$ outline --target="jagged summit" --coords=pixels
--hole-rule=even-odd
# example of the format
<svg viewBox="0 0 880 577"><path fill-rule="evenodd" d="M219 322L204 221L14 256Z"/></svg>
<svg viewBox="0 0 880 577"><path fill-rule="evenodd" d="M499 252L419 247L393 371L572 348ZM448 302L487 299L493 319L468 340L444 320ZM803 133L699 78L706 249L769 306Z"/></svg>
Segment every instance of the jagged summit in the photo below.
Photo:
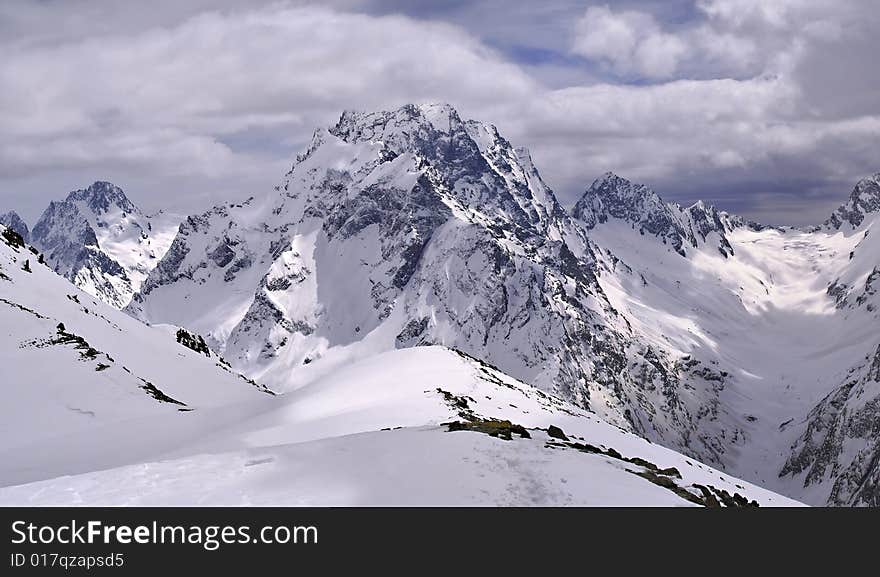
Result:
<svg viewBox="0 0 880 577"><path fill-rule="evenodd" d="M125 212L140 212L138 208L130 201L121 188L109 182L103 181L97 181L87 188L73 191L69 194L66 200L68 202L85 202L89 209L97 215L101 215L110 211L112 207L116 207Z"/></svg>
<svg viewBox="0 0 880 577"><path fill-rule="evenodd" d="M407 104L395 110L370 112L345 111L336 124L327 132L349 143L361 143L368 142L381 144L391 155L409 153L440 161L463 163L469 160L479 163L479 154L495 147L513 148L509 142L502 137L494 125L471 119L464 120L455 108L445 103L430 103L421 105Z"/></svg>
<svg viewBox="0 0 880 577"><path fill-rule="evenodd" d="M406 104L395 110L366 112L353 110L344 111L336 125L329 129L330 133L343 138L348 141L356 141L368 139L382 140L381 136L388 136L393 133L416 132L420 129L429 128L438 132L449 133L461 126L463 122L457 111L451 105L444 103Z"/></svg>
<svg viewBox="0 0 880 577"><path fill-rule="evenodd" d="M848 223L854 228L860 226L867 215L880 212L880 172L859 181L854 188L847 202L839 207L824 224L828 227L839 229L844 223Z"/></svg>
<svg viewBox="0 0 880 577"><path fill-rule="evenodd" d="M686 256L685 244L697 248L712 232L719 233L718 248L725 257L733 253L725 234L729 230L743 224L744 220L719 211L714 207L699 201L685 209L676 203L665 203L658 194L645 185L634 183L611 172L607 172L592 184L572 209L572 216L584 224L588 230L614 219L627 223L644 234L651 234L660 238L682 256Z"/></svg>
<svg viewBox="0 0 880 577"><path fill-rule="evenodd" d="M349 201L355 189L361 198L370 193L357 185L342 196L338 194L368 174L367 189L380 184L388 188L405 190L413 186L412 177L416 178L423 193L419 197L441 211L451 209L480 214L483 220L515 221L521 234L542 235L547 224L555 226L568 217L536 170L526 149L515 149L499 132L495 126L475 120L463 120L457 111L448 104L408 104L395 110L371 112L345 111L333 127L315 131L311 144L297 158L281 185L287 197L300 199L291 212L299 213L303 201L308 214L324 213ZM315 170L323 176L327 156L338 154L340 144L347 148L344 170L335 169L328 174L336 184L314 182ZM291 209L278 207L277 214L285 214Z"/></svg>
<svg viewBox="0 0 880 577"><path fill-rule="evenodd" d="M87 292L118 308L125 306L146 275L164 254L172 240L177 219L172 215L145 216L128 198L120 187L106 181L97 181L88 187L70 192L64 201L52 201L43 213L31 232L31 243L45 254L47 262L59 274L63 275Z"/></svg>
<svg viewBox="0 0 880 577"><path fill-rule="evenodd" d="M546 350L537 335L569 332L589 333L593 307L605 306L588 265L591 248L543 181L525 149L516 149L490 124L464 119L449 105L408 105L392 111L344 112L333 128L319 130L278 187L277 203L263 212L234 210L200 216L198 230L188 223L127 310L149 322L179 324L201 333L235 365L252 372L271 371L275 379L337 348L347 346L376 331L385 335L383 347L410 346L420 343L445 343L467 351L492 350L485 358L503 360L511 372L571 390L570 396L586 396L580 369L558 378L563 354L585 359L590 342ZM519 338L540 355L509 353L509 340ZM563 314L543 301L550 299L580 312ZM503 319L516 317L516 328L502 330ZM184 306L173 302L180 293L193 295Z"/></svg>
<svg viewBox="0 0 880 577"><path fill-rule="evenodd" d="M14 211L10 211L0 215L0 224L4 225L21 235L23 239L26 243L30 243L30 232L28 226L20 216Z"/></svg>
<svg viewBox="0 0 880 577"><path fill-rule="evenodd" d="M480 171L486 164L480 153L480 148L468 129L477 130L484 125L473 121L465 123L454 108L448 105L433 104L419 106L408 104L396 110L364 113L349 111L344 112L335 126L330 129L329 133L347 143L373 143L381 145L386 158L392 158L407 153L440 163L447 167L456 167L464 171ZM487 140L482 134L480 140Z"/></svg>
<svg viewBox="0 0 880 577"><path fill-rule="evenodd" d="M668 217L668 207L654 191L645 185L634 183L611 172L607 172L593 182L575 206L572 212L573 216L580 220L590 228L607 221L609 217L621 219L630 222L649 222L658 217Z"/></svg>

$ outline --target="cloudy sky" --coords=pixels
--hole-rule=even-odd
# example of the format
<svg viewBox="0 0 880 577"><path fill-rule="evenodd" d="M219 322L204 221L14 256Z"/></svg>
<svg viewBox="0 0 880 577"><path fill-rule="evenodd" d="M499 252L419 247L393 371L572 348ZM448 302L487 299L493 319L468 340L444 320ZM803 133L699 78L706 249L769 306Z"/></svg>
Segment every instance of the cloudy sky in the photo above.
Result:
<svg viewBox="0 0 880 577"><path fill-rule="evenodd" d="M652 186L665 198L685 203L701 198L769 224L819 223L861 177L880 171L880 75L875 60L880 14L873 0L627 0L606 2L474 0L409 2L402 0L343 0L322 3L237 1L2 0L0 12L0 211L15 207L31 224L49 201L101 178L119 184L144 208L198 213L216 201L269 192L317 126L330 126L344 109L390 109L408 102L446 101L464 116L494 123L512 143L529 147L545 179L567 205L598 175L609 170Z"/></svg>

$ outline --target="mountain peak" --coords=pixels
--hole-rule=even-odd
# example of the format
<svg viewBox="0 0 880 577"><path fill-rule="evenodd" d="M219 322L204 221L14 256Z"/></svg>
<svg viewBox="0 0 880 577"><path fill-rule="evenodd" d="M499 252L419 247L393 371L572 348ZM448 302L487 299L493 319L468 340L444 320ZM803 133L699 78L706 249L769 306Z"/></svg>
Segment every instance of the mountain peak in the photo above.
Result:
<svg viewBox="0 0 880 577"><path fill-rule="evenodd" d="M393 148L404 147L418 141L430 139L431 133L450 134L461 128L464 123L454 108L446 103L429 103L419 105L407 104L395 110L387 111L365 112L350 110L344 111L336 125L330 129L330 133L348 142L380 141Z"/></svg>
<svg viewBox="0 0 880 577"><path fill-rule="evenodd" d="M743 224L740 219L719 212L715 207L699 201L686 209L675 203L664 202L659 195L646 185L634 183L611 172L607 172L593 182L573 209L572 216L591 229L612 219L627 223L642 234L648 233L659 238L682 256L686 256L685 244L697 248L700 242L705 242L711 233L717 232L719 236L718 247L722 255L726 257L732 254L732 248L725 237L726 230Z"/></svg>
<svg viewBox="0 0 880 577"><path fill-rule="evenodd" d="M630 180L620 176L615 173L611 171L607 171L595 180L591 186L592 189L603 184L633 184Z"/></svg>
<svg viewBox="0 0 880 577"><path fill-rule="evenodd" d="M592 183L573 209L573 216L582 221L590 228L606 221L611 217L634 223L653 219L652 215L668 212L668 207L653 190L644 185L634 183L611 172L606 172Z"/></svg>
<svg viewBox="0 0 880 577"><path fill-rule="evenodd" d="M613 172L606 172L602 176L595 180L590 189L593 193L607 197L619 199L640 199L649 202L653 205L660 206L665 204L659 196L651 188L644 184L636 183Z"/></svg>
<svg viewBox="0 0 880 577"><path fill-rule="evenodd" d="M4 225L10 229L20 234L26 243L30 243L30 232L28 226L18 214L14 211L10 211L0 216L0 224Z"/></svg>
<svg viewBox="0 0 880 577"><path fill-rule="evenodd" d="M169 232L177 226L176 218L162 214L150 216L143 214L127 197L120 187L105 181L97 181L88 187L70 192L64 201L51 201L31 231L31 241L36 248L44 253L47 264L57 273L67 278L86 292L101 299L117 308L125 306L142 281L167 249L173 238Z"/></svg>
<svg viewBox="0 0 880 577"><path fill-rule="evenodd" d="M129 200L121 188L109 182L103 181L96 181L87 188L73 191L67 197L67 202L85 202L92 211L97 215L103 214L109 211L112 206L115 206L124 212L128 212L133 213L138 211L137 207Z"/></svg>
<svg viewBox="0 0 880 577"><path fill-rule="evenodd" d="M838 230L844 223L848 223L854 228L861 225L866 215L880 212L880 172L859 181L853 189L847 202L840 206L824 224Z"/></svg>
<svg viewBox="0 0 880 577"><path fill-rule="evenodd" d="M416 106L416 107L423 117L439 132L449 132L452 126L461 124L462 120L456 109L447 103L428 103Z"/></svg>

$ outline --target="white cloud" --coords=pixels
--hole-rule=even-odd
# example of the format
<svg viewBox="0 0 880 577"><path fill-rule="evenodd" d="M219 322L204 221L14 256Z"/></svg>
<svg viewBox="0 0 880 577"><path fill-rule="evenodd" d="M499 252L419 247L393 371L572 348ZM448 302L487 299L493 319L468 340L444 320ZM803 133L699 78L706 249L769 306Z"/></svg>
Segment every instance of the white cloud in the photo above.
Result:
<svg viewBox="0 0 880 577"><path fill-rule="evenodd" d="M870 0L696 0L699 17L667 30L651 13L635 10L615 10L607 6L590 6L574 26L571 51L603 65L622 78L637 77L650 80L665 80L682 77L697 78L751 77L759 74L788 72L799 62L806 44L842 41L852 29L864 25L865 17L871 14Z"/></svg>
<svg viewBox="0 0 880 577"><path fill-rule="evenodd" d="M623 75L635 74L650 78L669 78L676 72L679 62L685 55L688 46L674 35L663 33L654 18L647 14L636 11L613 12L608 6L590 6L576 25L576 35L572 48L575 53L607 64L616 72Z"/></svg>
<svg viewBox="0 0 880 577"><path fill-rule="evenodd" d="M841 120L813 118L803 113L801 90L787 78L773 77L741 81L730 79L671 82L646 86L597 85L554 91L509 114L523 119L519 126L512 121L504 123L514 128L511 138L530 142L535 160L550 184L560 191L583 190L593 176L609 170L654 185L664 195L686 201L702 198L714 199L717 190L741 182L824 182L831 194L817 212L829 212L832 205L839 204L856 179L877 169L876 151L880 141L880 113ZM773 214L760 211L746 192L726 208L743 209L776 222L807 224L816 212Z"/></svg>
<svg viewBox="0 0 880 577"><path fill-rule="evenodd" d="M780 29L788 27L791 21L792 13L804 8L811 2L822 1L820 0L699 0L697 4L709 17L737 26L741 26L753 23L757 23Z"/></svg>
<svg viewBox="0 0 880 577"><path fill-rule="evenodd" d="M3 209L31 203L31 216L50 200L99 178L117 181L151 209L179 203L185 211L203 210L208 202L269 191L316 126L330 125L344 108L387 109L409 102L446 100L467 116L493 122L517 145L529 146L543 175L567 203L597 175L609 169L654 185L673 199L713 198L714 190L757 182L807 181L835 187L834 203L857 176L878 170L876 152L880 147L879 77L873 71L872 11L852 9L854 0L843 0L839 14L824 0L809 6L793 0L773 13L745 0L705 0L697 21L671 26L644 12L594 7L576 25L573 49L625 78L621 81L559 82L567 88L553 89L536 80L532 70L542 64L520 65L486 46L479 37L456 26L402 17L346 13L327 8L279 5L193 13L140 14L149 24L139 28L135 18L89 28L90 11L83 17L36 11L16 33L0 38L0 202ZM733 208L756 210L742 194ZM560 22L559 37L571 31L569 23ZM626 85L633 76L653 82Z"/></svg>
<svg viewBox="0 0 880 577"><path fill-rule="evenodd" d="M343 109L394 106L450 94L474 107L495 100L499 92L513 97L533 90L531 80L517 67L505 62L461 30L445 25L420 23L401 17L375 17L340 13L316 7L270 8L255 11L202 14L171 28L152 28L135 35L109 34L41 46L7 46L0 67L0 156L0 173L92 162L124 162L180 166L213 177L235 169L236 158L221 142L225 136L263 125L310 133L315 122L328 122Z"/></svg>

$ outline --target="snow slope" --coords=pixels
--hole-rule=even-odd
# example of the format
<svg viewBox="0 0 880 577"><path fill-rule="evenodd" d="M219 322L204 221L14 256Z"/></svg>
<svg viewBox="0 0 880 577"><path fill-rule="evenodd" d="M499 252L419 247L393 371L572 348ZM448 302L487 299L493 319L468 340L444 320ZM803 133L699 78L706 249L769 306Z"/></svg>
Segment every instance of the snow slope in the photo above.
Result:
<svg viewBox="0 0 880 577"><path fill-rule="evenodd" d="M603 422L595 416L546 395L460 353L440 347L423 347L386 353L351 365L256 410L252 415L187 442L158 461L0 489L1 505L366 505L529 505L682 506L699 504L699 484L715 494L739 495L767 506L789 506L797 503L726 475ZM468 430L451 432L442 423L471 421L490 416L506 418L527 428L529 439L514 433L510 441ZM554 424L561 427L572 443L595 444L595 451L580 450L542 431ZM658 482L662 477L693 496L690 501ZM649 480L651 470L677 469Z"/></svg>
<svg viewBox="0 0 880 577"><path fill-rule="evenodd" d="M601 456L545 448L546 435L537 432L533 439L501 440L477 433L450 433L431 427L371 433L222 454L201 455L189 459L145 464L0 490L0 505L187 506L618 506L697 506L669 491L631 473L618 461ZM752 492L766 506L787 506L795 503L778 496ZM707 474L708 483L722 484L718 478Z"/></svg>
<svg viewBox="0 0 880 577"><path fill-rule="evenodd" d="M239 413L247 405L272 399L266 391L226 368L218 358L187 349L164 330L145 326L86 293L38 262L39 256L28 247L16 245L6 237L7 228L0 226L0 349L3 401L0 410L0 484L14 483L136 462L177 446L181 435L195 435L204 428L208 413Z"/></svg>

